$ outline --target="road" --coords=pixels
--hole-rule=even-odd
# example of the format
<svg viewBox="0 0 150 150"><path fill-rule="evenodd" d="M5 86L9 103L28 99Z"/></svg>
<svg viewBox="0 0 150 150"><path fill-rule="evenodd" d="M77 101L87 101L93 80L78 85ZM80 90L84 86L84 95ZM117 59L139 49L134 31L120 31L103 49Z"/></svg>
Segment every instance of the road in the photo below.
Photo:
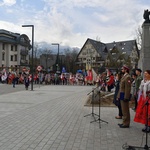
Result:
<svg viewBox="0 0 150 150"><path fill-rule="evenodd" d="M19 91L24 91L25 90L25 86L22 84L16 85L14 89L13 86L8 84L4 84L0 83L0 95L7 94L7 93L11 93ZM40 87L45 85L43 84L44 85L39 85L35 84L34 86L33 84L33 91L35 86L35 89L37 87L41 88ZM29 90L31 90L31 86L29 86Z"/></svg>

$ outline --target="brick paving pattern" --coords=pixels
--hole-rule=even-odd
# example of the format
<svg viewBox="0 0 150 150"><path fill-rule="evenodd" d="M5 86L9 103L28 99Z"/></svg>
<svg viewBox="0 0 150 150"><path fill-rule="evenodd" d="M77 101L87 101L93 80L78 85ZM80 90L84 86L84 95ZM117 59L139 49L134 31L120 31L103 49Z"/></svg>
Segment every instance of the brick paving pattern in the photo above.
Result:
<svg viewBox="0 0 150 150"><path fill-rule="evenodd" d="M87 98L87 93L92 90L92 86L77 86L49 85L47 86L42 86L34 88L34 91L27 91L23 89L16 92L17 88L22 89L18 86L16 86L16 91L11 93L7 93L0 94L0 150L122 150L122 145L126 143L130 145L141 146L145 146L145 134L141 130L144 126L140 124L133 122L135 112L130 109L131 115L131 124L130 128L120 129L117 124L122 122L114 118L117 115L118 111L116 107L101 107L101 119L102 119L108 122L108 124L101 122L100 124L101 128L99 128L99 122L90 123L94 118L92 115L85 117L84 116L91 113L91 107L85 107L84 105ZM0 85L0 91L5 89L7 92L7 85ZM94 108L96 114L98 114L98 107ZM147 143L150 147L150 138ZM148 136L149 139L149 133Z"/></svg>

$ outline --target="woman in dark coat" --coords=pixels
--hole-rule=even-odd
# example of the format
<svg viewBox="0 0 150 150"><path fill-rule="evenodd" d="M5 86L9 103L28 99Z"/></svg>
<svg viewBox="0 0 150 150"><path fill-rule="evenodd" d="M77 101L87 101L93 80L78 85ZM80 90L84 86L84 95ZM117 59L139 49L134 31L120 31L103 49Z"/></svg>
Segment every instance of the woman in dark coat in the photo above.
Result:
<svg viewBox="0 0 150 150"><path fill-rule="evenodd" d="M25 75L24 79L25 89L28 90L29 85L30 81L29 80L29 76L27 75Z"/></svg>
<svg viewBox="0 0 150 150"><path fill-rule="evenodd" d="M115 90L113 102L118 108L119 111L118 116L114 117L117 119L122 119L123 114L122 113L121 105L120 100L117 99L118 91L119 93L119 87L121 86L119 86L122 75L122 73L118 72L120 73L116 73L115 78L116 78L115 83Z"/></svg>

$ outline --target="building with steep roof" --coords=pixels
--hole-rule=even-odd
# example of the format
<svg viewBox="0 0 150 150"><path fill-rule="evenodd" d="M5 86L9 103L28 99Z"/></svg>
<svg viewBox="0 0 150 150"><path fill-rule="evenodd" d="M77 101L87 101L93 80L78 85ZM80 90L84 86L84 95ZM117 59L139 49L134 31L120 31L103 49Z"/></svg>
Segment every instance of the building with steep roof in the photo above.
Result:
<svg viewBox="0 0 150 150"><path fill-rule="evenodd" d="M103 68L117 69L123 65L124 64L128 65L131 68L135 68L137 65L139 57L139 51L137 45L136 40L123 41L108 43L101 43L103 42L93 40L88 38L78 54L76 61L76 65L77 65L79 69L84 69L88 70L92 68L97 72L100 72L100 69Z"/></svg>
<svg viewBox="0 0 150 150"><path fill-rule="evenodd" d="M20 68L22 66L28 66L29 64L29 51L31 47L30 42L30 41L27 35L24 34L14 33L6 30L0 29L0 67L1 69L6 68L7 70L10 69L16 70Z"/></svg>

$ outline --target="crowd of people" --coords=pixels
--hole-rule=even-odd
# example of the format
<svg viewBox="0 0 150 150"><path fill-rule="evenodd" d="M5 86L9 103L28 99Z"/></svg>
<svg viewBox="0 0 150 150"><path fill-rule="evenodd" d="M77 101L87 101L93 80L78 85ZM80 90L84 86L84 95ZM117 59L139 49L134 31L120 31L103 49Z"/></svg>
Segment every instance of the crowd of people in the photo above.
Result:
<svg viewBox="0 0 150 150"><path fill-rule="evenodd" d="M36 84L56 85L87 85L89 84L93 85L94 83L93 78L92 80L90 76L84 76L83 74L79 73L74 74L70 73L62 73L60 74L56 73L38 72L33 74L33 83ZM10 72L1 72L0 75L0 83L7 84L12 84L15 89L15 87L16 84L24 84L25 78L28 78L30 83L32 80L32 74L28 73L29 72L24 72L18 73L14 71Z"/></svg>
<svg viewBox="0 0 150 150"><path fill-rule="evenodd" d="M118 119L122 119L122 123L120 124L118 124L120 128L129 128L130 126L130 113L129 102L130 100L134 100L135 104L134 108L132 108L135 112L135 114L134 121L145 125L142 131L145 132L149 133L150 131L150 86L150 70L145 70L142 78L142 70L139 68L135 69L135 71L131 74L129 74L129 70L130 71L128 67L124 65L121 70L120 72L116 73L115 78L115 91L113 103L118 107L118 115L114 118Z"/></svg>
<svg viewBox="0 0 150 150"><path fill-rule="evenodd" d="M0 74L0 83L12 84L15 89L16 84L25 84L25 82L27 78L29 79L29 83L33 80L33 83L36 84L56 85L90 85L101 84L102 86L102 90L105 91L111 91L111 90L114 86L114 78L113 73L107 80L107 73L104 72L104 73L98 75L94 75L93 71L91 70L80 72L76 72L75 74L71 73L58 73L42 72L44 71L34 73L33 75L33 79L32 79L32 75L29 71L25 71L18 73L15 71L8 72L4 69Z"/></svg>
<svg viewBox="0 0 150 150"><path fill-rule="evenodd" d="M62 73L60 74L56 73L38 72L33 75L33 79L32 79L32 75L28 72L22 72L17 74L15 71L9 72L7 73L4 69L0 74L0 81L1 83L12 84L13 88L15 88L16 84L23 84L25 85L25 89L28 90L29 85L32 80L34 84L59 85L95 85L100 86L102 91L106 91L111 92L112 89L114 89L114 98L113 102L118 108L118 115L114 118L118 119L122 119L122 123L117 125L121 128L129 128L130 126L130 114L129 101L134 99L134 104L136 105L132 108L135 112L135 114L134 121L140 123L144 124L146 126L141 130L144 132L150 132L150 106L148 107L150 103L150 70L148 70L144 71L143 76L142 78L142 70L138 68L131 74L129 74L130 70L127 66L124 65L121 69L121 71L116 73L115 75L107 70L101 74L97 75L94 77L91 69L88 73L78 72L76 74L68 73Z"/></svg>

